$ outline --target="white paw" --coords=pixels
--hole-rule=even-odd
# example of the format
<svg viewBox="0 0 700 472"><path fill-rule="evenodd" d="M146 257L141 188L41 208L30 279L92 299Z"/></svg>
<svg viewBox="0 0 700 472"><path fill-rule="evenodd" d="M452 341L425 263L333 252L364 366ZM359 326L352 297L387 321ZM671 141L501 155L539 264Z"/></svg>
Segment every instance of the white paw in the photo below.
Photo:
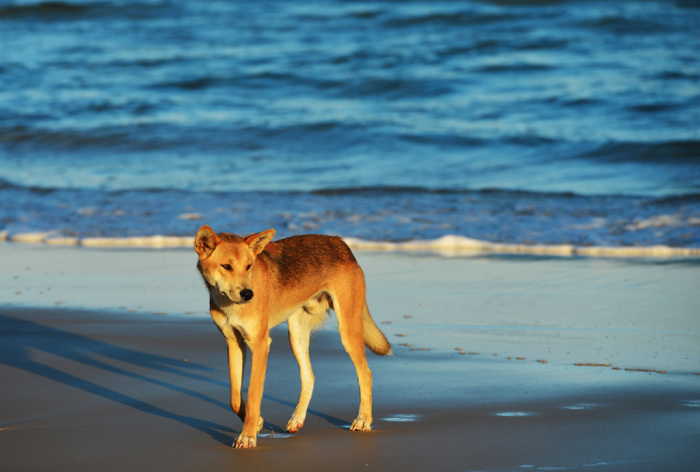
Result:
<svg viewBox="0 0 700 472"><path fill-rule="evenodd" d="M300 421L293 418L288 422L286 428L289 433L295 433L299 431L303 426L304 425L304 421L302 420Z"/></svg>
<svg viewBox="0 0 700 472"><path fill-rule="evenodd" d="M350 428L351 431L370 431L371 429L371 420L367 420L363 418L359 417L358 418L354 420Z"/></svg>
<svg viewBox="0 0 700 472"><path fill-rule="evenodd" d="M256 437L254 436L246 436L242 434L235 440L233 447L238 448L255 448L257 444Z"/></svg>

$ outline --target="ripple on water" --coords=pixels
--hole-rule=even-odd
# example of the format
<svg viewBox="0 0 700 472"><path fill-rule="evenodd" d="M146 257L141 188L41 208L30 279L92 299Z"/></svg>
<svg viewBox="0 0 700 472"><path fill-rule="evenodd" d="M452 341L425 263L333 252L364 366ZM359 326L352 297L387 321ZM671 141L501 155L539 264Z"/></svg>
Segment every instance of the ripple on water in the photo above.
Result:
<svg viewBox="0 0 700 472"><path fill-rule="evenodd" d="M521 417L534 416L534 413L530 412L518 411L509 411L505 412L501 412L495 413L495 416L506 417Z"/></svg>
<svg viewBox="0 0 700 472"><path fill-rule="evenodd" d="M419 420L420 415L414 414L397 414L395 415L389 416L382 419L383 421L392 422L414 422Z"/></svg>
<svg viewBox="0 0 700 472"><path fill-rule="evenodd" d="M271 439L284 439L289 438L293 436L292 434L280 433L264 433L256 435L258 438Z"/></svg>
<svg viewBox="0 0 700 472"><path fill-rule="evenodd" d="M595 403L577 403L577 404L565 406L561 408L571 410L588 410L601 406Z"/></svg>

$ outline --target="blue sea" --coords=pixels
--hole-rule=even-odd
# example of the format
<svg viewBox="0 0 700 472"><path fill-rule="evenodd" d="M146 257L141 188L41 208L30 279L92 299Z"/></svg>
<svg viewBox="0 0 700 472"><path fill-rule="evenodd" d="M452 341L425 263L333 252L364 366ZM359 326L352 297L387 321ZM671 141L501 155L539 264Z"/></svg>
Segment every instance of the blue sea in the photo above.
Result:
<svg viewBox="0 0 700 472"><path fill-rule="evenodd" d="M252 3L229 0L0 0L0 230L6 237L34 231L73 237L192 236L205 222L217 230L244 234L274 227L279 237L312 232L378 241L432 240L447 234L506 244L536 245L700 247L700 1L492 0L438 1L260 0Z"/></svg>

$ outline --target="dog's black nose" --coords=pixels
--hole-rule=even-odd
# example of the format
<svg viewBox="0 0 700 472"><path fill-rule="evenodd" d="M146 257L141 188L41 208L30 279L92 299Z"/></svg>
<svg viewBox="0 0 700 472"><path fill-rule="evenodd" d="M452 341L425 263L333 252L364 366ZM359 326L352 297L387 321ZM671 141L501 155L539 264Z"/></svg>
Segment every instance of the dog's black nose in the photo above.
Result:
<svg viewBox="0 0 700 472"><path fill-rule="evenodd" d="M241 298L245 301L249 301L253 298L254 294L254 292L252 290L248 289L243 289L240 293Z"/></svg>

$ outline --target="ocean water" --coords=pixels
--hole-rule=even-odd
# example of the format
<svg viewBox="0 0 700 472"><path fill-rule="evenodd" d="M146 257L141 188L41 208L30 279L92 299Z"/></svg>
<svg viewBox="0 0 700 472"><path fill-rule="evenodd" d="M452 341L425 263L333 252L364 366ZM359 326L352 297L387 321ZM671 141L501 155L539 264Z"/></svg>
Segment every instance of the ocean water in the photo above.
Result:
<svg viewBox="0 0 700 472"><path fill-rule="evenodd" d="M77 0L42 1L0 0L0 233L7 237L33 232L72 237L192 236L205 222L218 230L244 234L274 227L280 237L315 231L374 241L430 240L451 235L514 245L641 246L700 247L700 1L630 1L560 0L389 1Z"/></svg>

